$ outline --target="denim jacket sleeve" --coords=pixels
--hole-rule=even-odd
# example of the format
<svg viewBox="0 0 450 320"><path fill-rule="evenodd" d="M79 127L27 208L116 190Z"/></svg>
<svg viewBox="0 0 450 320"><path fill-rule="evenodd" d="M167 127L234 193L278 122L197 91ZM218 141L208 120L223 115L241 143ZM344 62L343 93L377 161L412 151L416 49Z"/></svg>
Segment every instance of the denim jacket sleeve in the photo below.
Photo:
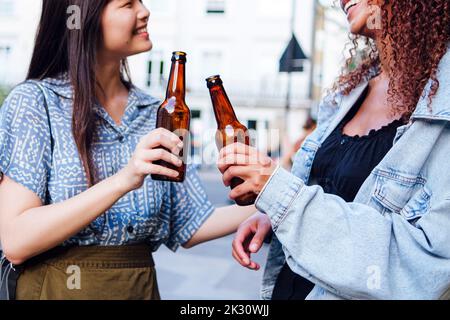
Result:
<svg viewBox="0 0 450 320"><path fill-rule="evenodd" d="M354 202L348 203L336 196L325 193L320 186L306 186L302 180L280 167L272 176L257 200L256 207L270 217L276 235L283 247L287 262L292 270L331 292L346 299L436 299L448 288L450 281L450 221L450 199L437 199L430 212L414 225L398 214L383 214L369 205Z"/></svg>

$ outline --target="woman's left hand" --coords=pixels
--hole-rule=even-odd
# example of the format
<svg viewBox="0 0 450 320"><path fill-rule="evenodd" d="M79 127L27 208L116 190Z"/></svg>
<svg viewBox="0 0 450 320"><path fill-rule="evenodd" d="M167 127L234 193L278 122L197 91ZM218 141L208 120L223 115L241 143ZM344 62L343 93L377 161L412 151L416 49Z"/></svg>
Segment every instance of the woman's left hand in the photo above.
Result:
<svg viewBox="0 0 450 320"><path fill-rule="evenodd" d="M227 146L220 151L218 163L218 167L223 175L223 181L226 186L230 186L231 178L238 177L245 181L244 183L234 188L230 194L230 198L234 200L242 195L252 192L256 194L259 194L272 174L275 170L277 166L272 160L271 158L258 152L258 150L254 148L241 143L235 143Z"/></svg>

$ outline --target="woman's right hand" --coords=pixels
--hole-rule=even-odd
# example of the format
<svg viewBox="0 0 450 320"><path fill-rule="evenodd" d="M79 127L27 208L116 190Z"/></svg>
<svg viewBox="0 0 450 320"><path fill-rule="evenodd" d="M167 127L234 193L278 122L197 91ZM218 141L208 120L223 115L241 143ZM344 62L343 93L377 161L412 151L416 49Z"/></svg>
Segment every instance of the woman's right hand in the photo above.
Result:
<svg viewBox="0 0 450 320"><path fill-rule="evenodd" d="M177 177L179 173L174 170L154 164L155 161L162 160L178 167L182 166L182 161L178 155L183 148L183 143L177 135L163 128L159 128L154 130L147 135L142 137L126 167L118 172L119 184L127 191L131 191L140 188L143 184L145 177L151 174L163 175L169 177Z"/></svg>
<svg viewBox="0 0 450 320"><path fill-rule="evenodd" d="M240 264L245 267L256 271L260 269L260 265L257 263L251 260L251 254L259 251L263 244L265 237L272 232L271 222L268 216L260 212L257 212L244 221L239 227L232 244L233 250L232 254L235 260Z"/></svg>

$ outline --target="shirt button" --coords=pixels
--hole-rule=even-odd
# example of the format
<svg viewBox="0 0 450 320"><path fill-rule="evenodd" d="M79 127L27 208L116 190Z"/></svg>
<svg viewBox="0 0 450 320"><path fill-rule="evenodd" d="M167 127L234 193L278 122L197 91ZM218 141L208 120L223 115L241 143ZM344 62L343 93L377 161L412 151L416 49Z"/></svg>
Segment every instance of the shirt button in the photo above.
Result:
<svg viewBox="0 0 450 320"><path fill-rule="evenodd" d="M119 142L122 143L125 141L125 138L122 136L119 137Z"/></svg>
<svg viewBox="0 0 450 320"><path fill-rule="evenodd" d="M134 231L133 225L132 227L131 225L127 227L128 234L129 233L133 233Z"/></svg>

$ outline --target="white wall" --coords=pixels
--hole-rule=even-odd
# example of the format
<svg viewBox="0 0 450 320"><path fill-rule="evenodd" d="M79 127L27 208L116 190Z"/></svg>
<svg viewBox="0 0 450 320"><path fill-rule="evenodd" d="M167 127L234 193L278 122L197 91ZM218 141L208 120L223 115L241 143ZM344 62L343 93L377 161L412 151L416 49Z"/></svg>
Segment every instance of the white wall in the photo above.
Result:
<svg viewBox="0 0 450 320"><path fill-rule="evenodd" d="M146 0L144 2L152 13L149 25L149 31L154 44L154 51L130 58L133 78L138 85L145 87L146 83L147 61L151 59L157 62L162 59L165 63L165 76L169 74L171 51L182 50L188 52L187 83L190 93L187 98L190 107L202 111L202 118L210 120L204 123L214 127L211 107L204 79L215 74L221 74L225 86L239 117L244 124L249 120L257 120L259 129L268 120L272 126L279 126L283 118L288 75L278 73L279 60L290 38L290 28L292 0L225 0L225 14L206 14L206 0ZM297 0L296 35L308 57L311 52L312 20L313 0ZM308 95L309 81L309 64L307 61L304 73L294 74L292 86L292 103L294 107L304 109L309 107ZM291 131L293 138L297 136L307 114L306 110L292 113L291 121L297 127ZM163 99L164 87L157 84L147 90L155 95Z"/></svg>
<svg viewBox="0 0 450 320"><path fill-rule="evenodd" d="M152 13L149 24L149 32L154 44L154 50L129 58L134 82L158 98L164 99L165 83L158 84L159 61L164 61L163 75L166 79L169 73L171 53L175 50L182 50L188 52L187 83L189 91L187 99L191 109L202 111L202 121L198 126L200 131L214 127L214 120L209 98L204 79L212 74L221 74L230 97L235 106L237 114L245 125L249 119L258 121L258 129L266 126L267 121L270 128L278 127L283 123L285 99L287 84L287 75L278 73L278 61L290 38L290 25L292 0L225 0L225 14L206 14L207 0L143 0ZM0 84L15 84L21 82L26 74L32 51L35 33L40 13L41 0L0 0ZM340 26L345 19L343 15L332 11L330 18L340 23L326 23L325 31L318 34L317 45L324 53L321 81L324 86L328 86L337 74L341 60L345 36ZM290 135L291 139L297 138L311 103L308 98L310 62L305 62L305 72L293 76L292 106L294 110L289 118ZM297 16L295 28L296 35L307 56L311 56L311 49L313 0L297 0ZM149 59L153 61L153 81L151 87L147 87L147 67ZM11 47L7 55L5 49L1 52L1 48Z"/></svg>
<svg viewBox="0 0 450 320"><path fill-rule="evenodd" d="M0 0L0 78L0 83L13 84L23 81L26 75L33 48L35 34L40 12L41 1L37 0ZM10 49L8 54L1 48L9 47Z"/></svg>
<svg viewBox="0 0 450 320"><path fill-rule="evenodd" d="M154 45L153 53L147 54L131 59L135 77L138 82L145 83L145 70L142 65L149 55L162 56L166 63L166 75L168 71L171 51L183 50L189 53L188 85L191 90L200 91L204 89L204 79L210 75L220 73L227 84L227 88L230 93L247 96L261 94L283 98L286 90L286 75L278 73L278 61L290 38L291 0L279 0L275 2L271 0L226 0L226 13L222 15L206 15L206 0L193 0L189 1L175 0L148 0L144 2L152 12L149 28ZM312 0L307 0L299 1L296 33L307 55L311 52ZM303 98L307 96L309 66L306 64L305 72L294 76L295 97ZM161 2L171 3L162 6ZM163 7L164 11L157 9Z"/></svg>
<svg viewBox="0 0 450 320"><path fill-rule="evenodd" d="M335 80L338 74L339 74L344 63L344 48L347 42L349 42L348 33L348 23L344 14L338 9L334 10L327 10L325 29L321 38L317 41L318 46L322 47L322 51L324 54L323 76L322 81L324 87L330 87Z"/></svg>

